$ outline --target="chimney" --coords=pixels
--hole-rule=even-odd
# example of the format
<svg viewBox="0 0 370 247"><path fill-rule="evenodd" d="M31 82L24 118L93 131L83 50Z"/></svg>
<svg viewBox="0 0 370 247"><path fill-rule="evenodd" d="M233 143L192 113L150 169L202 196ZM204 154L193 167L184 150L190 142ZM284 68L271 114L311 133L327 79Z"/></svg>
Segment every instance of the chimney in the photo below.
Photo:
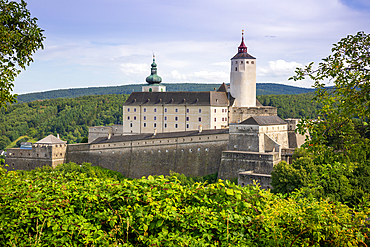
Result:
<svg viewBox="0 0 370 247"><path fill-rule="evenodd" d="M157 129L154 129L154 133L153 136L156 136L157 132Z"/></svg>
<svg viewBox="0 0 370 247"><path fill-rule="evenodd" d="M201 126L200 124L198 129L200 134L202 131L202 125Z"/></svg>
<svg viewBox="0 0 370 247"><path fill-rule="evenodd" d="M111 133L108 133L108 139L111 139Z"/></svg>
<svg viewBox="0 0 370 247"><path fill-rule="evenodd" d="M58 133L57 135L57 139L60 139L60 137Z"/></svg>

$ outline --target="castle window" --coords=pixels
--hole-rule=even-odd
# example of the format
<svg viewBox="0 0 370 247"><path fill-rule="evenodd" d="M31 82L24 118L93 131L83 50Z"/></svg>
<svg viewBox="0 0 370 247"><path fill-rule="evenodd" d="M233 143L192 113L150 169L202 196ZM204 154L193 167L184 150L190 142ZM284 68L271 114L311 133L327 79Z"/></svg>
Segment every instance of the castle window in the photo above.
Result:
<svg viewBox="0 0 370 247"><path fill-rule="evenodd" d="M242 61L239 63L243 64L243 61Z"/></svg>
<svg viewBox="0 0 370 247"><path fill-rule="evenodd" d="M47 154L45 154L45 157L47 157Z"/></svg>
<svg viewBox="0 0 370 247"><path fill-rule="evenodd" d="M188 114L190 112L189 108L187 108L186 111Z"/></svg>
<svg viewBox="0 0 370 247"><path fill-rule="evenodd" d="M189 124L186 124L186 128L189 128Z"/></svg>
<svg viewBox="0 0 370 247"><path fill-rule="evenodd" d="M136 112L136 108L134 108L134 112Z"/></svg>
<svg viewBox="0 0 370 247"><path fill-rule="evenodd" d="M158 127L157 126L156 122L155 124L154 122L154 128Z"/></svg>
<svg viewBox="0 0 370 247"><path fill-rule="evenodd" d="M146 127L146 123L143 123L143 127Z"/></svg>
<svg viewBox="0 0 370 247"><path fill-rule="evenodd" d="M235 71L237 71L237 67L235 67Z"/></svg>
<svg viewBox="0 0 370 247"><path fill-rule="evenodd" d="M198 121L201 122L201 117L200 118L199 116Z"/></svg>
<svg viewBox="0 0 370 247"><path fill-rule="evenodd" d="M149 92L152 92L152 88L149 88Z"/></svg>
<svg viewBox="0 0 370 247"><path fill-rule="evenodd" d="M136 120L136 116L134 116L134 120Z"/></svg>
<svg viewBox="0 0 370 247"><path fill-rule="evenodd" d="M146 108L143 108L143 112L146 112Z"/></svg>
<svg viewBox="0 0 370 247"><path fill-rule="evenodd" d="M154 108L154 112L157 112L157 108Z"/></svg>
<svg viewBox="0 0 370 247"><path fill-rule="evenodd" d="M166 124L165 122L164 127L167 128L167 123Z"/></svg>
<svg viewBox="0 0 370 247"><path fill-rule="evenodd" d="M251 61L251 64L254 64L254 61Z"/></svg>
<svg viewBox="0 0 370 247"><path fill-rule="evenodd" d="M130 120L130 116L129 117L128 115L127 120Z"/></svg>
<svg viewBox="0 0 370 247"><path fill-rule="evenodd" d="M133 127L133 125L134 124L130 123L130 127Z"/></svg>
<svg viewBox="0 0 370 247"><path fill-rule="evenodd" d="M186 121L189 121L189 117L186 117Z"/></svg>
<svg viewBox="0 0 370 247"><path fill-rule="evenodd" d="M215 108L214 111L215 114L217 112ZM216 101L217 101L217 100L216 99Z"/></svg>
<svg viewBox="0 0 370 247"><path fill-rule="evenodd" d="M130 108L127 108L127 112L130 112Z"/></svg>
<svg viewBox="0 0 370 247"><path fill-rule="evenodd" d="M214 120L215 123L217 121L215 117Z"/></svg>
<svg viewBox="0 0 370 247"><path fill-rule="evenodd" d="M175 120L176 121L178 121L178 117L176 115Z"/></svg>
<svg viewBox="0 0 370 247"><path fill-rule="evenodd" d="M198 152L201 151L201 148L198 148Z"/></svg>
<svg viewBox="0 0 370 247"><path fill-rule="evenodd" d="M246 64L249 64L249 61L246 61Z"/></svg>
<svg viewBox="0 0 370 247"><path fill-rule="evenodd" d="M175 112L177 113L178 112L178 108L175 108Z"/></svg>
<svg viewBox="0 0 370 247"><path fill-rule="evenodd" d="M216 126L214 126L214 129L216 129Z"/></svg>
<svg viewBox="0 0 370 247"><path fill-rule="evenodd" d="M167 108L164 108L164 112L167 112Z"/></svg>
<svg viewBox="0 0 370 247"><path fill-rule="evenodd" d="M175 124L175 128L178 128L178 124Z"/></svg>
<svg viewBox="0 0 370 247"><path fill-rule="evenodd" d="M164 120L167 121L167 116L166 117L165 115Z"/></svg>
<svg viewBox="0 0 370 247"><path fill-rule="evenodd" d="M157 119L155 115L154 117L154 121L158 120Z"/></svg>
<svg viewBox="0 0 370 247"><path fill-rule="evenodd" d="M199 109L199 113L203 112L202 111L202 109Z"/></svg>
<svg viewBox="0 0 370 247"><path fill-rule="evenodd" d="M143 120L146 120L146 116L143 116Z"/></svg>
<svg viewBox="0 0 370 247"><path fill-rule="evenodd" d="M236 64L239 62L235 61L235 65Z"/></svg>

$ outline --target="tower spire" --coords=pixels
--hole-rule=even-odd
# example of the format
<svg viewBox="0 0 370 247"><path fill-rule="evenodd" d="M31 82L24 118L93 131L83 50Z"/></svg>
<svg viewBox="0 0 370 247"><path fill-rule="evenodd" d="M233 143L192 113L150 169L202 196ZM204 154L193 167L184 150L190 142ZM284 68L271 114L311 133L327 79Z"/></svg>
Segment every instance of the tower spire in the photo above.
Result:
<svg viewBox="0 0 370 247"><path fill-rule="evenodd" d="M153 61L151 65L151 75L146 78L146 82L149 84L159 84L162 80L162 78L161 77L157 75L157 65L155 61L155 56L153 52Z"/></svg>
<svg viewBox="0 0 370 247"><path fill-rule="evenodd" d="M247 48L244 42L244 30L242 30L242 40L240 46L238 48L238 53L247 53Z"/></svg>

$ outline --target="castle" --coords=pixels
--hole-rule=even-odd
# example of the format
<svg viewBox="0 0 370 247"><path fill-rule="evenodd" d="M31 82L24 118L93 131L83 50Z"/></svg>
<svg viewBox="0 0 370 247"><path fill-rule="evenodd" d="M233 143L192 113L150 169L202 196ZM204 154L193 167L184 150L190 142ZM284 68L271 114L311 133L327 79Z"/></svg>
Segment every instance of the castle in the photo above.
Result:
<svg viewBox="0 0 370 247"><path fill-rule="evenodd" d="M161 85L162 78L157 75L157 66L154 55L151 67L151 75L146 78L147 85L142 87L142 92L133 92L123 106L123 125L89 127L89 141L85 144L66 144L52 136L47 137L48 142L41 140L33 145L31 150L9 149L6 161L10 169L23 169L27 170L44 165L54 166L66 162L82 163L87 162L121 172L125 176L135 178L157 174L167 175L172 171L191 176L202 176L218 172L219 179L232 179L238 177L241 185L249 184L254 179L258 179L265 188L269 188L270 174L274 165L283 160L289 161L295 147L299 147L304 141L304 137L294 132L298 119L279 119L276 107L262 106L256 98L256 58L248 54L242 33L242 40L236 55L231 58L230 87L223 83L217 91L203 92L166 92L166 87Z"/></svg>

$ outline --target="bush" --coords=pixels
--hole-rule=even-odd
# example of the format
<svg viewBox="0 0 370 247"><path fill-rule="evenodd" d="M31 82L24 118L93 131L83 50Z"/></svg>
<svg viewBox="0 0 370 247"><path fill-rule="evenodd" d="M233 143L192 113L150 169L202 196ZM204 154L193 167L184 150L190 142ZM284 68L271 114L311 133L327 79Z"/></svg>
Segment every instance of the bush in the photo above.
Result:
<svg viewBox="0 0 370 247"><path fill-rule="evenodd" d="M354 246L370 244L368 237L369 229L364 223L369 214L370 203L366 200L356 211L342 204L307 198L298 193L287 199L255 187L239 187L228 182L219 181L213 184L195 183L189 186L183 186L175 176L165 178L161 176L130 180L125 179L121 181L88 176L89 172L81 172L74 163L55 170L47 167L30 172L7 172L0 168L0 246L187 246ZM80 166L82 171L89 166Z"/></svg>

